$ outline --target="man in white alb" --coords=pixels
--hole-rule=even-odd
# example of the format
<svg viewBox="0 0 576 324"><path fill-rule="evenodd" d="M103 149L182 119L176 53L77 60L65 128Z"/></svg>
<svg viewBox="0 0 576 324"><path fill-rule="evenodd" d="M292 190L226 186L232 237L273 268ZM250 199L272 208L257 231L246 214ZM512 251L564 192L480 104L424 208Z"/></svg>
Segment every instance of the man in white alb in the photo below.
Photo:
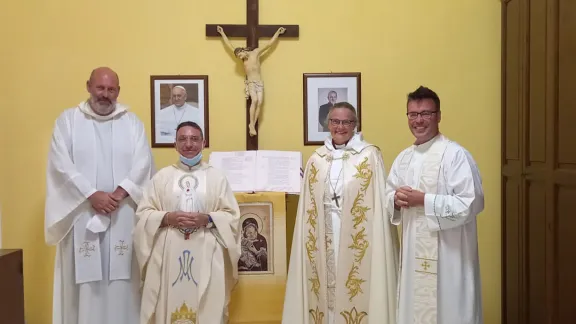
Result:
<svg viewBox="0 0 576 324"><path fill-rule="evenodd" d="M484 209L484 198L481 179L477 165L468 151L439 132L439 123L441 118L440 101L436 93L426 87L421 87L408 95L407 106L408 125L416 140L395 159L388 178L386 190L388 214L393 224L403 226L398 324L483 324L477 236L476 216Z"/></svg>
<svg viewBox="0 0 576 324"><path fill-rule="evenodd" d="M171 95L172 101L172 105L160 110L159 114L156 117L156 123L158 127L156 130L156 136L162 140L166 139L172 142L176 136L176 129L179 124L186 121L192 121L199 125L204 133L204 119L199 108L194 106L187 102L187 90L182 86L173 86Z"/></svg>
<svg viewBox="0 0 576 324"><path fill-rule="evenodd" d="M57 245L54 279L53 306L53 324L138 324L139 304L139 277L137 264L132 255L132 231L134 227L136 205L142 194L142 186L153 176L154 166L144 127L136 115L128 111L126 106L116 102L120 89L117 73L108 68L95 68L87 82L87 87L90 97L76 107L65 110L56 120L48 158L45 215L45 239L48 245Z"/></svg>
<svg viewBox="0 0 576 324"><path fill-rule="evenodd" d="M205 142L200 127L192 122L184 122L178 126L175 146L181 157L178 162L160 170L146 187L137 211L138 222L134 234L135 249L142 275L143 291L140 324L163 324L174 323L191 324L198 323L213 324L227 323L230 295L238 276L237 266L241 251L240 213L238 204L224 173L201 161Z"/></svg>
<svg viewBox="0 0 576 324"><path fill-rule="evenodd" d="M282 320L283 324L305 324L312 323L335 324L359 323L374 324L396 324L396 303L398 262L399 252L397 230L389 223L385 210L385 168L379 148L364 141L359 133L354 132L358 122L355 108L347 102L341 102L334 105L328 112L328 122L330 133L323 146L315 151L307 163L295 224Z"/></svg>

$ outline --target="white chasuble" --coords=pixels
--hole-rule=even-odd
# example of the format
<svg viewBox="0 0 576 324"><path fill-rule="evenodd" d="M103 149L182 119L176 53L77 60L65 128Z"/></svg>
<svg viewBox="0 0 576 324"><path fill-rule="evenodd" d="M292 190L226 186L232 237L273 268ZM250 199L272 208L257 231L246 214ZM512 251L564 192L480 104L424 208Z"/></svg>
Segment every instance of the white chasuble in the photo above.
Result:
<svg viewBox="0 0 576 324"><path fill-rule="evenodd" d="M165 312L160 309L156 312L156 323L196 324L199 298L199 284L201 276L201 270L200 265L203 259L203 252L202 248L205 237L204 229L187 229L169 228L166 236L163 262L162 277L163 284L160 291L160 305L166 304ZM178 170L173 186L173 195L179 199L178 210L189 212L198 212L204 209L203 202L206 192L206 184L205 173L201 172L188 173Z"/></svg>
<svg viewBox="0 0 576 324"><path fill-rule="evenodd" d="M116 104L116 110L108 116L98 116L85 101L75 108L68 109L59 116L54 129L48 162L47 177L47 194L45 210L45 236L47 244L58 244L54 273L53 324L122 323L136 323L139 310L138 269L132 254L132 231L134 227L136 203L142 195L141 186L153 176L154 167L144 128L141 122L121 104ZM87 198L97 191L112 192L119 186L126 190L130 196L121 201L117 210L108 215L101 215L93 210Z"/></svg>
<svg viewBox="0 0 576 324"><path fill-rule="evenodd" d="M397 233L386 220L384 206L385 172L381 154L378 148L363 141L361 134L356 134L342 149L335 149L330 138L312 155L307 164L297 212L288 276L282 322L286 324L298 323L305 324L346 324L351 323L366 324L396 324L396 300L398 257Z"/></svg>
<svg viewBox="0 0 576 324"><path fill-rule="evenodd" d="M399 293L398 324L482 324L479 270L477 248L477 238L475 217L483 208L483 196L480 177L476 167L468 153L458 145L439 134L429 142L416 146L412 146L402 152L394 162L387 183L386 193L387 199L386 208L393 224L402 225L403 231ZM424 206L403 208L399 211L394 209L394 195L396 190L404 185L425 193Z"/></svg>
<svg viewBox="0 0 576 324"><path fill-rule="evenodd" d="M201 162L197 167L189 168L181 164L164 168L158 172L146 189L137 213L139 220L134 234L136 251L142 274L143 288L141 324L199 324L224 323L228 316L228 307L231 290L237 279L237 264L240 253L239 218L239 209L231 189L222 173ZM167 212L178 211L208 213L214 221L214 228L203 227L190 229L170 227L160 227L162 219Z"/></svg>

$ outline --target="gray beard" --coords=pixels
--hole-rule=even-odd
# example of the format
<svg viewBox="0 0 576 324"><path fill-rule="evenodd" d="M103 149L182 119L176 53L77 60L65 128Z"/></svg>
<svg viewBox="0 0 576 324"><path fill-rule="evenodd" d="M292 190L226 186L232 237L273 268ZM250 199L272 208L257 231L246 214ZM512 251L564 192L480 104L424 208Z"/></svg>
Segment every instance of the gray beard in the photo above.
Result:
<svg viewBox="0 0 576 324"><path fill-rule="evenodd" d="M90 106L95 113L102 116L106 116L110 114L115 110L116 104L117 103L105 104L101 104L97 102L90 101Z"/></svg>

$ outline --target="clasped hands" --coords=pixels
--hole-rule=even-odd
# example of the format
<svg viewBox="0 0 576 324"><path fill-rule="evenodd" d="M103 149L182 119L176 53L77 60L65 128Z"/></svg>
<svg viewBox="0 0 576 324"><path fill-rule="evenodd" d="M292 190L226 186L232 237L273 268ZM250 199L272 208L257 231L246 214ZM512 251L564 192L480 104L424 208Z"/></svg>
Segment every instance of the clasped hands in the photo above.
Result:
<svg viewBox="0 0 576 324"><path fill-rule="evenodd" d="M201 213L195 212L190 212L177 211L173 212L168 212L164 217L163 222L167 225L183 228L196 228L203 227L207 225L209 221L209 215Z"/></svg>
<svg viewBox="0 0 576 324"><path fill-rule="evenodd" d="M395 209L400 210L400 208L404 208L420 206L424 206L424 200L425 194L422 192L411 188L407 186L402 186L395 191L394 198L394 205Z"/></svg>
<svg viewBox="0 0 576 324"><path fill-rule="evenodd" d="M91 195L88 199L90 202L93 209L102 214L108 215L117 209L121 201L129 195L123 188L119 187L112 193L98 191Z"/></svg>

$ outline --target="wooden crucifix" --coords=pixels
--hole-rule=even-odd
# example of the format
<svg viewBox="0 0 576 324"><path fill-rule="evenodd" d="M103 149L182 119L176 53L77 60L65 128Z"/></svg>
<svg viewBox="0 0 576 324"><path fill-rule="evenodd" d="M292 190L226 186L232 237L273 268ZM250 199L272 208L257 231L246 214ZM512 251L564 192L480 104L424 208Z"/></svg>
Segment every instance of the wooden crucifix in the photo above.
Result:
<svg viewBox="0 0 576 324"><path fill-rule="evenodd" d="M236 57L240 58L244 63L244 67L246 74L245 86L246 102L246 116L248 124L246 131L246 150L258 150L258 139L257 130L259 113L263 98L263 85L260 75L260 65L259 56L275 42L278 37L299 37L299 25L259 25L259 19L258 0L247 0L247 25L219 24L210 24L206 25L206 36L213 37L223 36L225 43L234 53ZM246 37L246 48L235 48L226 37ZM272 37L270 43L259 49L259 37Z"/></svg>

